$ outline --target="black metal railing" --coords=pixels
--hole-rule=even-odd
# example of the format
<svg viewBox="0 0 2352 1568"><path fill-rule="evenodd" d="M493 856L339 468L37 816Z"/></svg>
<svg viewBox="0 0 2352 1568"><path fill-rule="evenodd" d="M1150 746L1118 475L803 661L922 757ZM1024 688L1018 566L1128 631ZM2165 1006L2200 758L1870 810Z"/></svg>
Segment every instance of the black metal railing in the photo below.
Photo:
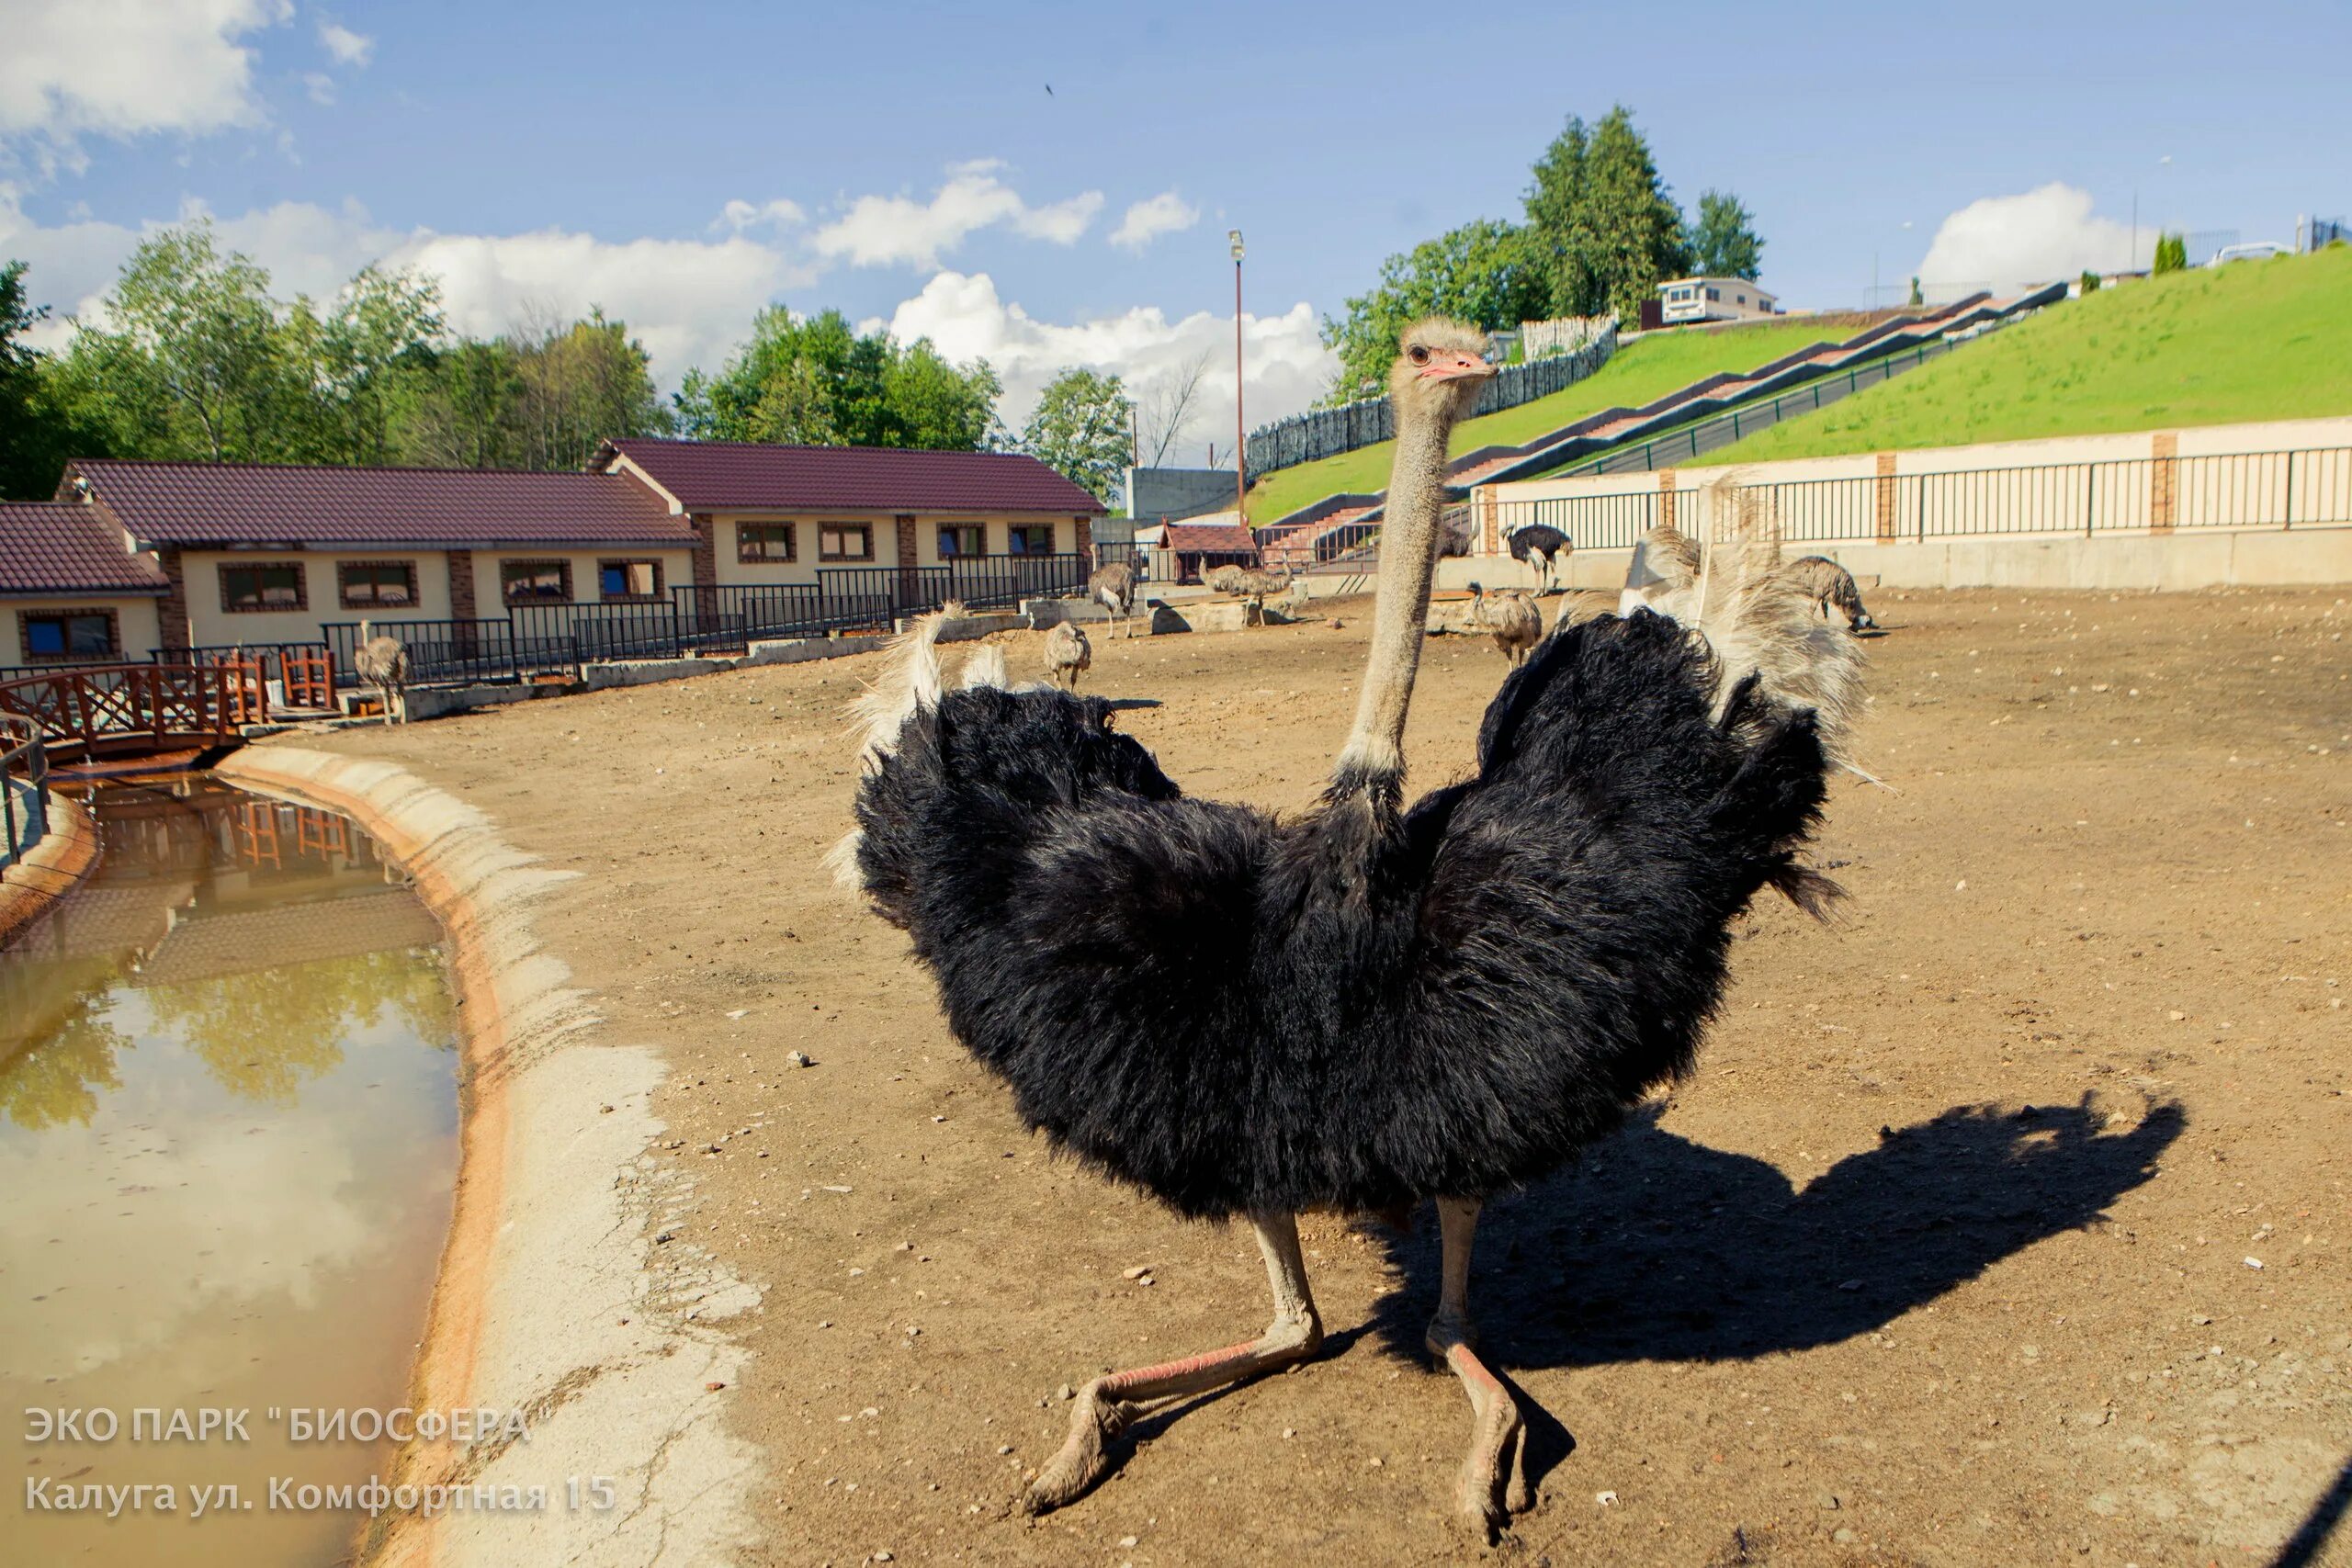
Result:
<svg viewBox="0 0 2352 1568"><path fill-rule="evenodd" d="M575 671L581 659L570 634L534 633L519 627L511 618L371 621L371 633L398 638L408 654L410 682L420 684L469 681L521 680L536 674ZM360 642L358 623L323 623L322 629L334 661L338 680L346 684L356 682L351 662Z"/></svg>
<svg viewBox="0 0 2352 1568"><path fill-rule="evenodd" d="M48 830L46 785L47 758L44 730L30 719L10 715L0 715L0 866L16 863L45 836Z"/></svg>
<svg viewBox="0 0 2352 1568"><path fill-rule="evenodd" d="M1741 489L1772 517L1783 542L1908 542L1960 537L2327 526L2352 524L2352 446L2284 451L2101 459L1926 473L1743 482ZM1501 503L1498 522L1503 535L1539 522L1559 529L1580 549L1627 548L1663 515L1659 491L1565 496ZM1708 503L1703 487L1677 489L1677 522L1690 532Z"/></svg>

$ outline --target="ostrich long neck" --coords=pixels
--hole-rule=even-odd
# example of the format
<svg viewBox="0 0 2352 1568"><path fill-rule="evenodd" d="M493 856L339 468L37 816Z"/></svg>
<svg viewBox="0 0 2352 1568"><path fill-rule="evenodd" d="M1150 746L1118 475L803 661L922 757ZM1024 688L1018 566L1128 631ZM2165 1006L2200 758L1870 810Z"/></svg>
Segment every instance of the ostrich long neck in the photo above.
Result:
<svg viewBox="0 0 2352 1568"><path fill-rule="evenodd" d="M1434 571L1452 410L1435 413L1400 398L1399 428L1381 533L1376 604L1367 667L1353 727L1335 768L1335 779L1346 784L1376 776L1399 779L1404 770L1402 739L1422 644Z"/></svg>

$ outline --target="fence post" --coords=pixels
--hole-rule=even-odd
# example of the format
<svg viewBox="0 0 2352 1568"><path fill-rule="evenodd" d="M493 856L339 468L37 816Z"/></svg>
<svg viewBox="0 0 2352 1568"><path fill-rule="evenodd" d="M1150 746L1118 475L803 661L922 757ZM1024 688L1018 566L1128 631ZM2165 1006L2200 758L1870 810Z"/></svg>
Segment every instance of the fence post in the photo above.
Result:
<svg viewBox="0 0 2352 1568"><path fill-rule="evenodd" d="M1895 468L1895 455L1890 451L1876 454L1873 490L1874 510L1874 538L1876 542L1890 543L1895 541L1897 514Z"/></svg>
<svg viewBox="0 0 2352 1568"><path fill-rule="evenodd" d="M1660 524L1668 528L1677 528L1677 503L1676 471L1669 468L1658 471L1658 515Z"/></svg>
<svg viewBox="0 0 2352 1568"><path fill-rule="evenodd" d="M2150 480L2150 527L2153 533L2171 533L2177 522L2177 434L2166 432L2154 434L2152 439L2152 468Z"/></svg>
<svg viewBox="0 0 2352 1568"><path fill-rule="evenodd" d="M2095 528L2096 508L2096 479L2098 465L2095 461L2086 465L2086 487L2084 529L2086 538L2092 537Z"/></svg>
<svg viewBox="0 0 2352 1568"><path fill-rule="evenodd" d="M2293 519L2295 452L2290 449L2286 456L2285 499L2281 520L2281 529L2291 529Z"/></svg>

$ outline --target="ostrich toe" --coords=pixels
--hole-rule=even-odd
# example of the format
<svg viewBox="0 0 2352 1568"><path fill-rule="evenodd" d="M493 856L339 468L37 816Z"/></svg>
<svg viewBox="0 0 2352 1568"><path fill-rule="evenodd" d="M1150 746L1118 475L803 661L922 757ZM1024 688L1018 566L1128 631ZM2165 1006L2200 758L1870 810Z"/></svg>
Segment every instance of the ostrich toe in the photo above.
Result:
<svg viewBox="0 0 2352 1568"><path fill-rule="evenodd" d="M1532 1502L1525 1470L1525 1427L1514 1396L1473 1350L1466 1335L1455 1338L1441 1351L1446 1365L1460 1378L1473 1408L1472 1438L1456 1484L1455 1510L1458 1520L1484 1541L1490 1544L1514 1514L1526 1511Z"/></svg>

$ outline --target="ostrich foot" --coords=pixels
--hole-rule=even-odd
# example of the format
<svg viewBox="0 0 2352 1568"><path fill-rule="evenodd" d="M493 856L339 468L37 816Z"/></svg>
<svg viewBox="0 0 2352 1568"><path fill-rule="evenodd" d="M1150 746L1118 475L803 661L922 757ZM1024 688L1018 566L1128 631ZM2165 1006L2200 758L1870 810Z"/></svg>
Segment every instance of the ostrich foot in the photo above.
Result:
<svg viewBox="0 0 2352 1568"><path fill-rule="evenodd" d="M1091 1381L1080 1393L1066 1443L1035 1477L1022 1501L1027 1512L1039 1515L1069 1503L1089 1490L1110 1468L1109 1441L1133 1423L1149 1402L1190 1396L1310 1359L1321 1346L1322 1327L1307 1287L1293 1214L1253 1215L1274 1296L1275 1319L1259 1338L1179 1360L1109 1374Z"/></svg>
<svg viewBox="0 0 2352 1568"><path fill-rule="evenodd" d="M1489 1545L1514 1515L1528 1510L1532 1499L1525 1471L1525 1428L1512 1393L1476 1354L1465 1333L1441 1346L1439 1332L1433 1328L1429 1343L1461 1381L1473 1408L1471 1442L1456 1483L1454 1503L1457 1519Z"/></svg>
<svg viewBox="0 0 2352 1568"><path fill-rule="evenodd" d="M1195 1394L1308 1359L1320 1345L1320 1324L1279 1320L1260 1338L1171 1362L1110 1374L1091 1381L1080 1391L1065 1443L1031 1483L1023 1500L1026 1511L1039 1515L1071 1502L1092 1486L1110 1468L1109 1442L1141 1416L1150 1402Z"/></svg>

